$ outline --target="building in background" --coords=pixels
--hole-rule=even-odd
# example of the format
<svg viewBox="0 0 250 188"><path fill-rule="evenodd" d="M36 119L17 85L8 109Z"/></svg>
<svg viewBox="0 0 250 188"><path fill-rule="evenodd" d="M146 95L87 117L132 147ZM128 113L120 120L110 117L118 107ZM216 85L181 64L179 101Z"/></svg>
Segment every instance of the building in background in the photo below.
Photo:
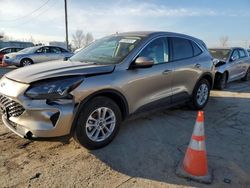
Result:
<svg viewBox="0 0 250 188"><path fill-rule="evenodd" d="M35 45L31 42L14 41L0 41L0 49L3 48L8 47L12 47L25 48L34 46Z"/></svg>

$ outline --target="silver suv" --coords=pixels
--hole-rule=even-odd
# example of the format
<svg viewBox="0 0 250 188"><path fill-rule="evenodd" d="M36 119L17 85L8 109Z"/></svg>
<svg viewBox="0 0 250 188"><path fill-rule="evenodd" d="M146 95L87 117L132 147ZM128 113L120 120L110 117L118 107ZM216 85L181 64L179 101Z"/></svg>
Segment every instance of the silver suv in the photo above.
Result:
<svg viewBox="0 0 250 188"><path fill-rule="evenodd" d="M188 102L193 109L201 109L207 104L214 79L214 67L209 53L204 43L200 40L186 35L166 32L135 32L131 33L123 33L106 37L96 41L86 48L79 52L67 61L60 61L53 63L45 63L19 69L6 74L0 81L0 101L4 124L11 130L20 136L27 138L46 137L54 137L66 135L73 133L75 139L82 145L90 149L100 148L110 143L117 133L121 122L129 115L155 107L168 107L176 104Z"/></svg>

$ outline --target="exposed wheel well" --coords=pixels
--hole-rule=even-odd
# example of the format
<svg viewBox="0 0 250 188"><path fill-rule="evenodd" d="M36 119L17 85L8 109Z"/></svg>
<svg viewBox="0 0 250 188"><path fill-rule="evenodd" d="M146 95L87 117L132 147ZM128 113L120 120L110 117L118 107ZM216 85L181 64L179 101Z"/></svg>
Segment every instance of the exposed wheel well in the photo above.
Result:
<svg viewBox="0 0 250 188"><path fill-rule="evenodd" d="M223 74L226 73L226 79L228 80L229 75L228 71L223 72L225 73L217 72L216 71L215 78L215 84L217 84L217 83L220 79Z"/></svg>

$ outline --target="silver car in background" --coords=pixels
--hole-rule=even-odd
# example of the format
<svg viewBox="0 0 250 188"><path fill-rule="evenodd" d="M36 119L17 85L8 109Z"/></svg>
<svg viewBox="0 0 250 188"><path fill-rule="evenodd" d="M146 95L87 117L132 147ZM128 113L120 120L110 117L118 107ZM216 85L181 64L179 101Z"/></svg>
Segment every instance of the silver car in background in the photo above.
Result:
<svg viewBox="0 0 250 188"><path fill-rule="evenodd" d="M240 79L244 81L248 80L250 76L250 58L248 53L246 49L235 47L233 48L223 48L209 49L210 53L211 53L212 57L216 59L215 62L216 71L215 80L215 87L219 89L224 89L227 85L227 83Z"/></svg>
<svg viewBox="0 0 250 188"><path fill-rule="evenodd" d="M40 63L55 60L63 59L67 59L71 57L73 53L67 50L60 47L54 46L35 46L37 47L32 47L24 49L16 53L12 53L8 54L3 57L3 62L10 66L13 65L17 67L22 67L38 63Z"/></svg>

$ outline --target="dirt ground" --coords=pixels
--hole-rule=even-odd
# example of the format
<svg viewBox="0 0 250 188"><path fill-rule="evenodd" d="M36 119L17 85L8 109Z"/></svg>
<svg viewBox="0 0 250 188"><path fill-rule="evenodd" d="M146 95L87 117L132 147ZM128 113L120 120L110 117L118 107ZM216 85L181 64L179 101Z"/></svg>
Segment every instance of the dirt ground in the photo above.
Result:
<svg viewBox="0 0 250 188"><path fill-rule="evenodd" d="M93 151L88 150L79 146L72 138L54 139L43 141L31 141L20 138L6 129L0 120L0 187L110 187L204 187L250 187L250 107L250 82L238 82L232 83L225 91L212 91L210 100L205 110L205 120L206 142L209 164L209 168L213 171L214 179L213 183L210 185L199 184L192 181L180 178L175 175L175 169L178 163L183 156L189 142L195 122L196 112L190 110L184 106L149 113L134 117L124 122L116 139L109 145L105 148Z"/></svg>

